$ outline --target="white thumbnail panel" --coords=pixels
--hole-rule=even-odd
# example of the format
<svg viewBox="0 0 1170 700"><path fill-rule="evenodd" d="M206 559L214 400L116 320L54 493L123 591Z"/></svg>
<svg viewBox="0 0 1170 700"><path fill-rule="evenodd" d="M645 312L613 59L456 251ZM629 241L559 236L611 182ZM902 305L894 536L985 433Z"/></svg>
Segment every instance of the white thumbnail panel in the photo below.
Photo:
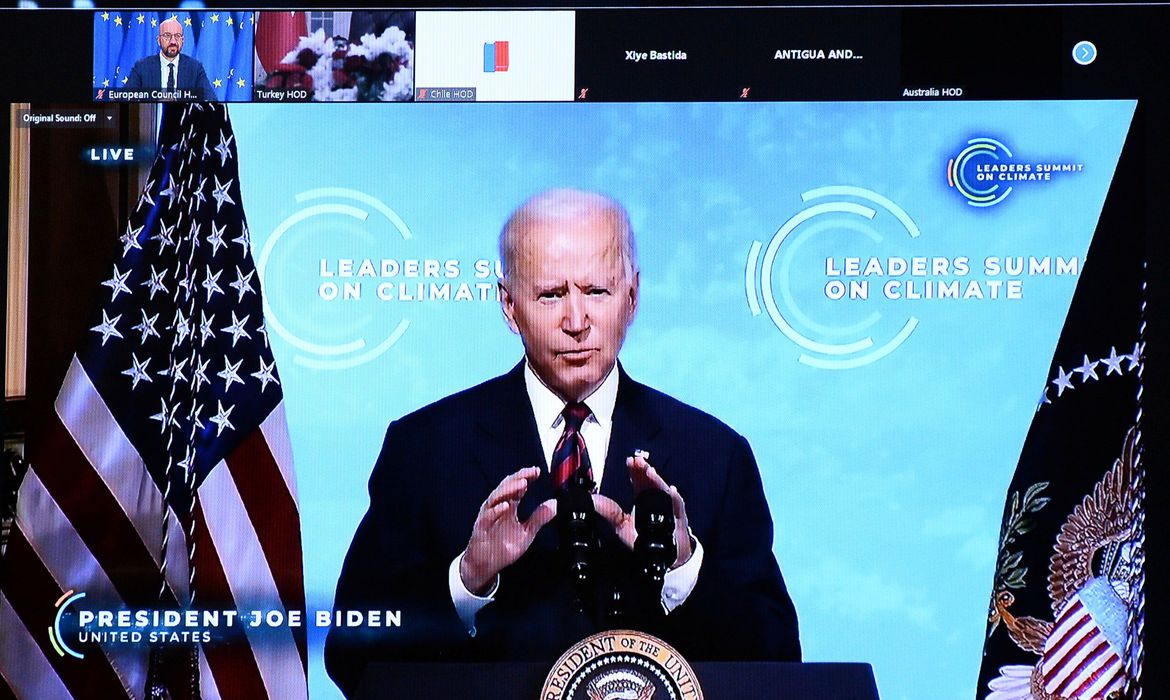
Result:
<svg viewBox="0 0 1170 700"><path fill-rule="evenodd" d="M571 101L573 97L575 44L575 16L573 11L459 11L427 12L419 11L416 22L416 44L415 79L416 91L428 88L459 88L474 87L478 101Z"/></svg>

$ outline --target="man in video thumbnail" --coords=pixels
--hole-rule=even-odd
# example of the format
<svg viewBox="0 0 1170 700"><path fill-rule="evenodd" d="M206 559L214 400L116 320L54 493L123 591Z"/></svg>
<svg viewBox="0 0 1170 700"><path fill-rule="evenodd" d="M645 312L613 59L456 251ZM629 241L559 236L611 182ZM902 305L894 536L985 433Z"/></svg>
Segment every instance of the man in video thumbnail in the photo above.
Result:
<svg viewBox="0 0 1170 700"><path fill-rule="evenodd" d="M616 624L609 614L622 581L596 585L597 599L583 605L558 552L557 497L570 474L587 472L601 534L599 560L630 562L636 534L631 508L638 493L656 487L668 493L674 509L677 556L665 577L660 598L634 611L627 596L625 619L672 644L689 659L798 661L800 656L796 614L772 551L773 527L758 468L746 440L717 419L628 377L617 358L639 302L639 275L633 234L625 208L608 196L574 190L550 190L528 200L512 213L499 238L504 273L499 283L503 315L524 346L524 359L506 374L432 404L391 423L370 480L370 506L353 539L338 582L335 610L400 610L401 626L388 629L335 627L327 638L326 662L330 675L347 694L355 692L367 663L379 661L553 660L574 642Z"/></svg>
<svg viewBox="0 0 1170 700"><path fill-rule="evenodd" d="M131 71L125 89L160 89L168 91L193 90L195 99L212 102L215 98L215 94L202 64L191 56L181 54L184 39L183 26L174 18L160 22L158 41L160 52L156 55L147 56L137 61Z"/></svg>

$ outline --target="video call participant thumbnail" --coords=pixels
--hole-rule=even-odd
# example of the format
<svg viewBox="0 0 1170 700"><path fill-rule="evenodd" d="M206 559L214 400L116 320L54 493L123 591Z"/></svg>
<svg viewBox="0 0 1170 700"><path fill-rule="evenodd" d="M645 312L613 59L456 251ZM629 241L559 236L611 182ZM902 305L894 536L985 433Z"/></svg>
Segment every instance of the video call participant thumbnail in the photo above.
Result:
<svg viewBox="0 0 1170 700"><path fill-rule="evenodd" d="M717 419L628 377L617 358L639 302L639 272L628 214L618 202L597 193L553 189L530 198L511 214L500 236L502 310L509 327L521 337L525 358L508 373L443 399L391 423L369 483L370 505L354 536L338 582L335 610L400 610L400 628L332 628L324 650L328 673L347 694L355 693L367 663L381 661L552 661L574 642L611 626L602 614L606 601L581 607L557 548L556 499L564 456L573 451L599 486L591 498L605 529L598 560L628 561L636 534L631 510L637 491L652 485L671 494L678 557L666 575L658 613L647 628L692 660L801 660L796 614L772 551L773 525L756 463L746 440ZM605 580L594 587L602 599L624 582ZM602 577L631 569L614 565Z"/></svg>
<svg viewBox="0 0 1170 700"><path fill-rule="evenodd" d="M160 51L137 61L132 69L124 89L129 90L160 89L168 91L191 90L194 98L203 101L212 101L216 99L212 86L201 63L193 57L181 53L184 40L183 27L176 19L168 19L159 24L158 44Z"/></svg>

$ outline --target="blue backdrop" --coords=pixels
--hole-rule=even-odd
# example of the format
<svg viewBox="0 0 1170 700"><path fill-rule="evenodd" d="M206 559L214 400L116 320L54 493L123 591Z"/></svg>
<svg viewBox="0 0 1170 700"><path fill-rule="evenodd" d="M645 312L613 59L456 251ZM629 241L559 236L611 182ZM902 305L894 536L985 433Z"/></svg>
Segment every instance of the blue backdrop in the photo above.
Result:
<svg viewBox="0 0 1170 700"><path fill-rule="evenodd" d="M329 608L343 555L367 503L366 482L389 420L510 368L523 354L491 293L497 232L512 207L537 190L564 185L606 190L627 205L638 237L642 302L621 357L631 375L716 415L746 436L757 455L776 526L774 548L798 610L807 660L872 662L883 699L971 700L978 673L1003 502L1134 108L1133 102L905 103L888 104L386 105L242 106L233 109L245 205L269 307L266 315L284 386L299 483L309 606ZM1013 152L999 163L1074 166L1032 181L986 181L1014 190L994 207L974 207L948 180L948 163L980 137L994 138ZM311 689L318 698L338 695L321 666L322 631L310 629ZM926 282L977 284L983 299L914 299ZM926 274L889 275L890 258L925 258ZM428 261L457 261L453 276L426 277ZM1020 257L1026 266L1019 275L994 270ZM1005 298L1009 278L1019 282L1019 298ZM854 293L833 300L834 279ZM967 259L968 273L955 274L956 258ZM872 257L883 270L860 274Z"/></svg>
<svg viewBox="0 0 1170 700"><path fill-rule="evenodd" d="M252 12L189 12L107 11L94 13L94 54L93 87L116 89L124 85L136 60L159 53L157 41L159 23L172 18L183 24L184 42L181 53L193 57L202 63L219 101L250 101L252 92L252 64L254 53L254 17Z"/></svg>

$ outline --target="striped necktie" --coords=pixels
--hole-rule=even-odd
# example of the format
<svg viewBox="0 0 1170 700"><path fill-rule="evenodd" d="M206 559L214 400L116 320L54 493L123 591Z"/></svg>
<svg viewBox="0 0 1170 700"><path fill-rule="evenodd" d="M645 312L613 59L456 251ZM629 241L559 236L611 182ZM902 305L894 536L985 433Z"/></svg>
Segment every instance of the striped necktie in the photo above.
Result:
<svg viewBox="0 0 1170 700"><path fill-rule="evenodd" d="M554 450L551 463L556 490L567 489L570 485L579 486L591 492L594 486L593 476L584 440L580 432L582 425L592 412L584 403L572 402L567 404L562 412L565 429Z"/></svg>

